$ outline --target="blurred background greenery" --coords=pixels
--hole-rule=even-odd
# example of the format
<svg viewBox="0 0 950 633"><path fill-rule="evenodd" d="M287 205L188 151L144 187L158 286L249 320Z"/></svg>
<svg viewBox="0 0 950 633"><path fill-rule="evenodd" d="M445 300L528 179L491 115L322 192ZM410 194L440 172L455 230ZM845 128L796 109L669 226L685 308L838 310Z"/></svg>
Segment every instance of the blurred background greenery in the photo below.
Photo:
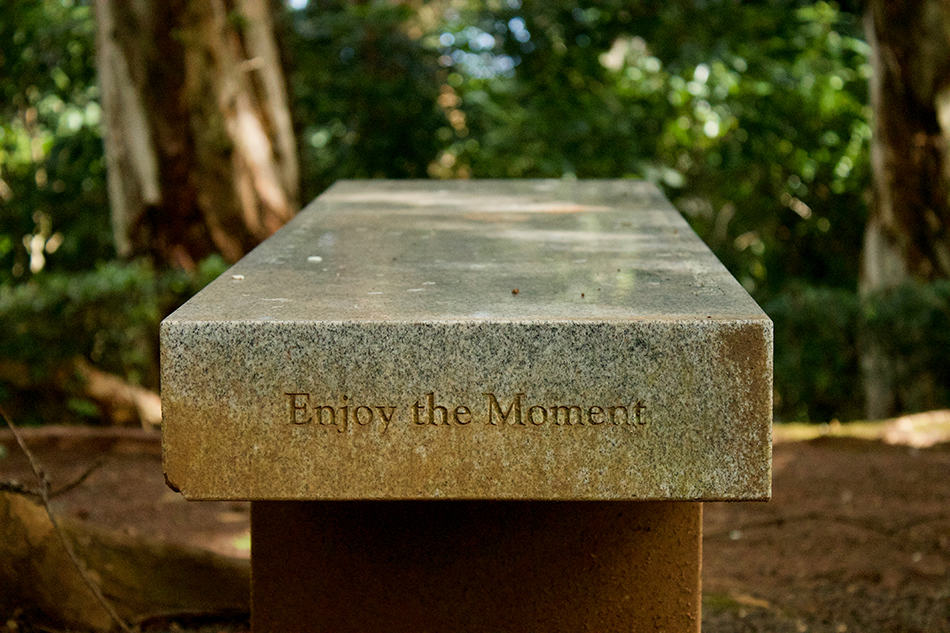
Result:
<svg viewBox="0 0 950 633"><path fill-rule="evenodd" d="M950 281L916 280L871 293L858 293L860 254L871 201L871 50L862 30L862 7L852 2L671 0L663 3L501 0L429 2L295 0L271 3L297 143L303 202L341 178L489 178L493 177L646 178L658 184L711 248L775 321L775 400L777 420L859 419L864 410L859 363L862 345L874 344L895 360L896 404L904 412L950 405ZM110 218L103 140L106 127L96 69L96 16L88 2L3 0L0 15L0 253L0 401L28 423L110 421L109 412L69 381L68 362L78 357L133 384L157 389L157 331L159 319L225 268L225 258L211 254L192 266L173 266L149 257L118 258Z"/></svg>

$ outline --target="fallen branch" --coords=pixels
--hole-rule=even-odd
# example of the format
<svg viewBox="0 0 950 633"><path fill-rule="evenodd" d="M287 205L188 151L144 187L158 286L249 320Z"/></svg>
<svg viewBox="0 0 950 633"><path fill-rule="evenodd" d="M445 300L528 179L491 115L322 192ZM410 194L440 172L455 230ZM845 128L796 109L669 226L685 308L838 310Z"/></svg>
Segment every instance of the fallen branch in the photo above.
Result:
<svg viewBox="0 0 950 633"><path fill-rule="evenodd" d="M94 402L107 420L114 424L139 424L143 428L158 428L161 424L161 402L158 394L146 388L129 383L120 377L97 368L82 357L77 358L58 366L43 380L32 379L29 365L18 361L0 359L0 381L7 382L20 389L38 388L51 388L88 399Z"/></svg>
<svg viewBox="0 0 950 633"><path fill-rule="evenodd" d="M16 481L8 481L0 480L0 492L8 492L30 496L40 499L41 495L40 491L37 489L29 487Z"/></svg>
<svg viewBox="0 0 950 633"><path fill-rule="evenodd" d="M134 624L157 620L173 620L183 616L230 617L248 614L250 578L248 561L229 558L202 549L171 544L151 538L107 529L69 517L59 517L59 522L69 541L74 543L102 591L125 621ZM9 614L24 607L22 618L32 626L40 624L63 630L106 632L116 630L116 625L75 568L54 531L42 505L25 495L0 491L0 614Z"/></svg>
<svg viewBox="0 0 950 633"><path fill-rule="evenodd" d="M27 458L34 473L39 483L39 492L43 506L51 524L63 548L75 568L79 573L97 601L108 614L114 623L127 633L132 633L131 627L121 618L112 605L103 595L101 590L77 556L50 507L50 482L37 462L12 421L4 409L0 406L0 414L15 437L19 446Z"/></svg>
<svg viewBox="0 0 950 633"><path fill-rule="evenodd" d="M0 615L25 608L23 615L38 631L43 624L64 629L105 632L150 620L199 615L214 617L248 613L249 568L248 561L228 558L197 548L174 545L146 537L108 530L68 517L56 517L49 511L50 484L23 437L59 437L48 429L31 429L21 432L7 420L13 436L19 441L44 488L36 491L14 482L0 488L0 597ZM132 429L95 429L96 436L106 433L155 442L153 435ZM65 487L79 484L94 469L89 469ZM97 595L109 597L105 604L97 599ZM76 564L81 556L85 564ZM125 624L118 624L114 614Z"/></svg>
<svg viewBox="0 0 950 633"><path fill-rule="evenodd" d="M99 370L82 358L76 358L73 363L73 368L83 382L86 396L98 403L101 408L122 409L130 413L134 411L135 416L143 428L160 427L162 418L160 396L145 388L128 383L118 376Z"/></svg>
<svg viewBox="0 0 950 633"><path fill-rule="evenodd" d="M51 499L68 492L74 489L86 481L85 480L103 464L104 460L100 457L77 477L66 484L54 490L50 491L48 495ZM16 481L0 480L0 491L10 492L35 497L42 500L43 495L40 489L27 486Z"/></svg>
<svg viewBox="0 0 950 633"><path fill-rule="evenodd" d="M104 460L100 457L98 458L77 477L66 484L50 492L48 497L53 498L66 493L74 489L86 481L85 480L103 464Z"/></svg>
<svg viewBox="0 0 950 633"><path fill-rule="evenodd" d="M124 443L128 442L133 443L140 449L147 450L153 448L160 453L161 434L156 430L131 427L62 425L50 424L45 426L24 428L18 426L18 432L22 438L35 448L39 443L48 444L71 443L79 441L88 441L105 447L120 442ZM0 427L0 443L9 442L14 439L12 433L8 429Z"/></svg>

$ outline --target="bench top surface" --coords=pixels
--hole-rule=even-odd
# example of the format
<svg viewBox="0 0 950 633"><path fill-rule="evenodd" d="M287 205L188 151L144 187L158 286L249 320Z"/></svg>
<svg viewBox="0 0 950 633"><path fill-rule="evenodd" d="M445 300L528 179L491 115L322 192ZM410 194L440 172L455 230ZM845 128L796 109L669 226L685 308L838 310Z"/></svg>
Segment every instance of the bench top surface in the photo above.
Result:
<svg viewBox="0 0 950 633"><path fill-rule="evenodd" d="M368 321L391 322L493 321L559 321L704 318L765 319L765 315L653 185L637 181L348 181L337 183L286 226L167 319L171 321Z"/></svg>
<svg viewBox="0 0 950 633"><path fill-rule="evenodd" d="M772 323L652 185L631 181L351 181L336 184L281 230L162 322L161 336L164 466L169 483L194 499L764 499L771 494Z"/></svg>

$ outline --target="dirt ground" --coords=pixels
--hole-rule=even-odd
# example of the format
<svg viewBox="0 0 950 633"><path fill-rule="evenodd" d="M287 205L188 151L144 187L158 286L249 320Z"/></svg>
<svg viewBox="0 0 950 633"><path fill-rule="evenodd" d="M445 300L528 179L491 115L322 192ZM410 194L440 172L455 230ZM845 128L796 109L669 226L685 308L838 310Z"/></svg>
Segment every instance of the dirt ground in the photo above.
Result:
<svg viewBox="0 0 950 633"><path fill-rule="evenodd" d="M768 503L710 503L705 505L703 632L709 633L902 632L950 633L950 442L923 449L850 437L826 437L805 441L778 441L774 451L774 499ZM75 429L66 434L45 430L29 431L28 440L53 483L53 488L72 482L100 459L100 463L81 484L54 499L55 511L118 529L211 549L224 555L249 556L248 505L243 503L188 503L164 486L158 437L139 431L102 432ZM31 484L29 466L7 432L0 432L0 480ZM205 623L201 632L246 630L245 624ZM0 614L0 631L18 626L7 614ZM186 624L169 630L199 630Z"/></svg>

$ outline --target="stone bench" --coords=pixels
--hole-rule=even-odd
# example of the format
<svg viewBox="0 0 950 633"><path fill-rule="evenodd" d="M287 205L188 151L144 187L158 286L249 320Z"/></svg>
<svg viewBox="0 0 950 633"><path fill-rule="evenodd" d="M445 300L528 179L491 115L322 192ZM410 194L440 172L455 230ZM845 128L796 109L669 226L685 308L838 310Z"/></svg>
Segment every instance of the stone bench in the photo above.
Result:
<svg viewBox="0 0 950 633"><path fill-rule="evenodd" d="M189 499L252 500L252 624L255 631L438 631L699 631L702 500L765 500L771 495L771 322L652 185L631 181L357 181L337 183L276 234L162 322L163 457L167 481Z"/></svg>

